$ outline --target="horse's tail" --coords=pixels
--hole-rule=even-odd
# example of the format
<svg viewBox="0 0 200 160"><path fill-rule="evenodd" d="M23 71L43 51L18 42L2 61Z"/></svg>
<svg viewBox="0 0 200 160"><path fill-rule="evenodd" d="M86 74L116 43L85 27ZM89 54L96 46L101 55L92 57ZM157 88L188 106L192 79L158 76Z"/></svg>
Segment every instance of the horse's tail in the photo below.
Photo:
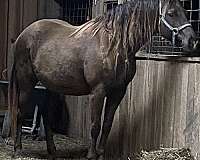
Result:
<svg viewBox="0 0 200 160"><path fill-rule="evenodd" d="M14 137L16 133L17 125L17 120L18 108L19 104L18 106L19 98L19 91L18 82L16 74L16 60L14 57L14 62L12 67L11 74L9 82L8 93L8 108L10 113L11 121L11 136ZM13 47L13 53L15 53L15 47Z"/></svg>

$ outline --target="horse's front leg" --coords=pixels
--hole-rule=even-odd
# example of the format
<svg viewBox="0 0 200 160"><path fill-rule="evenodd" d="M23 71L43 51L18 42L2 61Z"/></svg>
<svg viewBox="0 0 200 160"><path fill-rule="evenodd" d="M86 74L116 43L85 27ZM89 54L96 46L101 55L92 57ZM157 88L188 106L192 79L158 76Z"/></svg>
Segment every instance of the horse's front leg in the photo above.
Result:
<svg viewBox="0 0 200 160"><path fill-rule="evenodd" d="M99 160L103 160L104 159L105 147L107 139L111 129L114 117L115 112L117 108L125 94L126 90L126 86L122 87L116 89L113 89L112 91L107 97L105 109L104 119L103 123L102 132L100 139L99 147L98 148Z"/></svg>
<svg viewBox="0 0 200 160"><path fill-rule="evenodd" d="M96 147L97 139L99 135L101 127L101 117L103 105L104 103L105 93L103 85L100 85L96 88L95 88L89 98L89 105L91 109L91 123L92 121L91 130L91 143L88 151L87 158L90 159L96 159L97 157L96 151Z"/></svg>

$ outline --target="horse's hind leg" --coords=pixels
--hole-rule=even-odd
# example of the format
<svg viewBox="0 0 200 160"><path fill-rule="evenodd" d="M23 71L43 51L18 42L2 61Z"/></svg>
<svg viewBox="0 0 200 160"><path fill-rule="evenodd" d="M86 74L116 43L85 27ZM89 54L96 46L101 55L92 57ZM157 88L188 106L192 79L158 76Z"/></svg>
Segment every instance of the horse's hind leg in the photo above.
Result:
<svg viewBox="0 0 200 160"><path fill-rule="evenodd" d="M21 138L22 132L22 125L24 117L25 109L26 106L29 98L31 94L31 90L22 90L20 91L19 100L19 106L17 110L17 118L16 129L16 133L14 139L14 150L16 154L20 154L20 152L22 148Z"/></svg>
<svg viewBox="0 0 200 160"><path fill-rule="evenodd" d="M12 70L12 76L11 74L12 79L10 82L12 82L12 80L15 85L15 95L13 92L13 98L16 99L16 107L15 109L17 114L16 115L16 130L14 136L14 149L16 153L22 149L21 139L22 131L22 123L24 118L25 110L28 104L29 98L30 98L35 85L36 85L37 81L36 77L35 77L32 69L32 65L29 59L24 60L23 57L19 57L19 58L15 63Z"/></svg>
<svg viewBox="0 0 200 160"><path fill-rule="evenodd" d="M24 117L24 115L26 110L27 104L31 95L32 91L34 85L32 84L30 84L29 88L25 88L21 86L23 85L19 83L19 103L18 103L19 105L17 109L17 114L16 121L17 119L16 126L16 133L14 139L14 148L15 154L20 154L22 147L21 139L22 133L22 125Z"/></svg>
<svg viewBox="0 0 200 160"><path fill-rule="evenodd" d="M45 96L48 96L47 99L44 99L46 100L42 102L44 102L39 109L42 115L43 119L44 126L45 132L46 142L47 146L47 150L49 155L48 159L49 159L53 160L55 156L56 148L54 143L52 130L50 125L49 118L50 120L49 115L50 115L49 112L49 106L48 108L49 101L48 103L49 99L49 93L46 93L50 91L48 91L44 93L48 95Z"/></svg>

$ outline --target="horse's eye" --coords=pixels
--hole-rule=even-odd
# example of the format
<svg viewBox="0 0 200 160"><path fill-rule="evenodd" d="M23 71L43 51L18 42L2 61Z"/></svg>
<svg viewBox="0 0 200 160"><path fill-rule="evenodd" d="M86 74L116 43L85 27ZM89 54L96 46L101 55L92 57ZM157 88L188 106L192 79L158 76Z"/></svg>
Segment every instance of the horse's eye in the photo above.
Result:
<svg viewBox="0 0 200 160"><path fill-rule="evenodd" d="M167 14L171 17L173 17L175 14L175 9L171 9L169 10L168 10Z"/></svg>

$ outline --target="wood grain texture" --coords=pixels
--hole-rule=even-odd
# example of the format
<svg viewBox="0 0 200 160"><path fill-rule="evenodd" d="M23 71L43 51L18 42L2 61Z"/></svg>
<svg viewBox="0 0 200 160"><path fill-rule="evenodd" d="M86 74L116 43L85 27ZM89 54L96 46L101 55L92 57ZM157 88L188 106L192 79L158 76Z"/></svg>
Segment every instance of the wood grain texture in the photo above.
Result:
<svg viewBox="0 0 200 160"><path fill-rule="evenodd" d="M38 0L24 0L23 5L23 29L25 28L32 23L38 19L38 2L39 4Z"/></svg>
<svg viewBox="0 0 200 160"><path fill-rule="evenodd" d="M183 63L147 60L137 61L137 72L135 77L128 87L127 92L116 113L114 122L108 142L107 147L107 156L113 158L117 155L119 158L125 158L129 155L131 155L135 152L145 149L149 150L159 148L160 146L165 147L184 147L186 146L191 148L194 155L199 156L199 132L200 134L199 125L199 115L200 111L199 107L200 85L200 65L192 63ZM85 121L89 115L89 111L82 116L83 120L81 121ZM84 125L84 129L86 125L89 129L89 123ZM83 139L88 137L87 135L84 135ZM84 99L78 99L84 102ZM79 122L78 126L83 124ZM80 109L79 105L76 109Z"/></svg>
<svg viewBox="0 0 200 160"><path fill-rule="evenodd" d="M1 0L0 3L1 16L0 21L0 38L1 36L0 41L0 58L1 56L0 61L0 79L3 79L7 77L6 74L6 72L4 73L3 72L5 68L6 70L6 66L7 62L6 63L7 57L6 55L7 51L7 47L8 31L8 1L4 0ZM4 74L4 76L2 75Z"/></svg>

